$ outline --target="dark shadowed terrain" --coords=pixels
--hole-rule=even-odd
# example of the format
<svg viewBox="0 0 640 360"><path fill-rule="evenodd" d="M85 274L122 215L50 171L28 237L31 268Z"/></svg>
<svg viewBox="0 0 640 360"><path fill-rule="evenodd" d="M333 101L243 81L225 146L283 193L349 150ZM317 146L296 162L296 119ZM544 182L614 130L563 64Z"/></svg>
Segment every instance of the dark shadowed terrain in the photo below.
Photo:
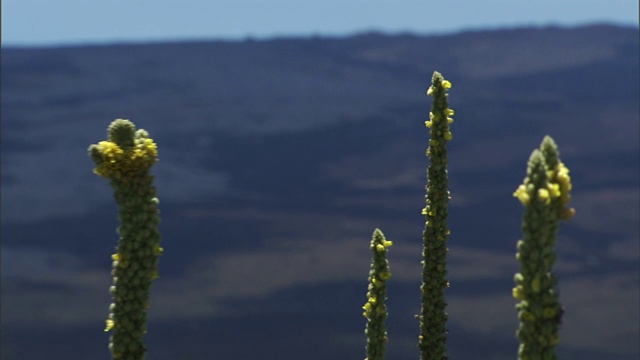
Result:
<svg viewBox="0 0 640 360"><path fill-rule="evenodd" d="M547 133L555 138L573 179L576 217L562 226L557 249L561 300L566 310L558 352L561 359L637 359L640 354L640 229L639 29L600 25L575 28L529 28L432 36L365 34L341 38L301 38L230 42L221 41L49 48L2 48L1 153L1 360L109 359L104 323L108 312L111 256L116 244L116 210L107 181L93 174L86 147L105 138L107 125L115 118L128 118L151 133L159 145L160 161L154 169L160 200L164 254L160 262L161 276L154 284L148 336L149 360L271 359L364 359L364 305L370 256L368 246L373 229L379 226L394 243L389 255L393 274L389 286L389 359L417 359L420 263L428 130L424 126L432 100L425 93L435 69L452 82L450 105L456 111L448 153L451 190L448 299L449 359L514 359L517 353L515 300L511 296L522 207L511 195L524 177L528 156Z"/></svg>

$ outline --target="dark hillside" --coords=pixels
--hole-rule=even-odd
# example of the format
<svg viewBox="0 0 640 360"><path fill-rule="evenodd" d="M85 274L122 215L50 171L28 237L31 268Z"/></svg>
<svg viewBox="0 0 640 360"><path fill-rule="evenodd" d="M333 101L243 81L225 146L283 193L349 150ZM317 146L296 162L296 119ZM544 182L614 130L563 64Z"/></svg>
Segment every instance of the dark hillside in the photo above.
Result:
<svg viewBox="0 0 640 360"><path fill-rule="evenodd" d="M557 269L565 315L558 354L564 359L638 359L640 329L640 230L639 29L600 25L575 28L533 28L468 32L444 36L364 34L341 38L307 38L25 49L2 48L1 152L2 360L108 359L107 335L102 331L109 304L110 256L116 243L116 211L108 183L94 174L85 148L104 138L107 125L115 118L127 118L149 131L159 145L160 161L154 169L160 201L164 253L150 311L149 359L350 359L364 356L364 320L361 316L369 264L369 237L377 226L395 243L389 255L393 273L389 293L389 358L416 358L418 291L425 180L428 113L431 99L424 94L435 69L452 81L450 104L456 112L449 152L451 193L450 226L449 354L451 359L513 359L516 355L516 314L511 294L522 207L511 195L524 178L527 158L547 133L554 137L573 178L576 216L560 230Z"/></svg>

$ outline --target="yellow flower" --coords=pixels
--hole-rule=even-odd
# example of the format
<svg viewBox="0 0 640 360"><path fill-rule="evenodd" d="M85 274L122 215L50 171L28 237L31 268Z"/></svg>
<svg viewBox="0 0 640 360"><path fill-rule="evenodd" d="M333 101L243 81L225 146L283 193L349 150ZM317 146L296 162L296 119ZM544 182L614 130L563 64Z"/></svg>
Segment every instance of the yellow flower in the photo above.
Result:
<svg viewBox="0 0 640 360"><path fill-rule="evenodd" d="M530 201L530 196L525 185L523 184L522 186L521 184L513 194L514 197L518 198L523 205L528 205Z"/></svg>
<svg viewBox="0 0 640 360"><path fill-rule="evenodd" d="M107 332L111 330L115 326L115 322L113 320L109 319L107 319L106 322L106 326L104 331Z"/></svg>
<svg viewBox="0 0 640 360"><path fill-rule="evenodd" d="M512 289L512 294L515 299L520 300L524 300L525 296L524 295L523 288L519 285Z"/></svg>
<svg viewBox="0 0 640 360"><path fill-rule="evenodd" d="M442 83L442 87L447 90L451 88L452 86L451 82L450 82L447 80L443 80Z"/></svg>
<svg viewBox="0 0 640 360"><path fill-rule="evenodd" d="M549 191L552 197L555 198L560 197L561 193L560 185L555 183L548 183L547 188Z"/></svg>
<svg viewBox="0 0 640 360"><path fill-rule="evenodd" d="M524 278L522 274L520 273L516 273L514 277L514 281L517 283L522 283L524 280Z"/></svg>
<svg viewBox="0 0 640 360"><path fill-rule="evenodd" d="M546 171L547 177L550 181L555 178L556 171L552 170L548 170L550 171Z"/></svg>
<svg viewBox="0 0 640 360"><path fill-rule="evenodd" d="M549 205L551 200L550 198L550 194L548 190L546 189L540 188L542 189L538 189L538 191L537 196L538 194L538 199L548 205L548 203Z"/></svg>
<svg viewBox="0 0 640 360"><path fill-rule="evenodd" d="M569 168L565 167L563 163L559 163L556 178L560 186L563 193L568 193L572 188L571 179L569 175Z"/></svg>

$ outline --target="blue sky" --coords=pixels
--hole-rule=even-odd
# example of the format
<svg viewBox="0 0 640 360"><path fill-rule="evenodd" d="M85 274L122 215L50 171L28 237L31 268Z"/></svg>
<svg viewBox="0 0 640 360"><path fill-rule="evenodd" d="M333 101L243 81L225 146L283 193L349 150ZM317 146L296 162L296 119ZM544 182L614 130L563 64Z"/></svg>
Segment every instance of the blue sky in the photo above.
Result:
<svg viewBox="0 0 640 360"><path fill-rule="evenodd" d="M638 0L367 0L183 0L179 1L159 0L2 0L2 45L53 45L66 44L223 38L239 39L251 36L257 38L280 36L342 35L369 30L377 30L391 32L409 31L421 34L451 32L459 30L554 24L568 26L596 22L605 22L638 26Z"/></svg>

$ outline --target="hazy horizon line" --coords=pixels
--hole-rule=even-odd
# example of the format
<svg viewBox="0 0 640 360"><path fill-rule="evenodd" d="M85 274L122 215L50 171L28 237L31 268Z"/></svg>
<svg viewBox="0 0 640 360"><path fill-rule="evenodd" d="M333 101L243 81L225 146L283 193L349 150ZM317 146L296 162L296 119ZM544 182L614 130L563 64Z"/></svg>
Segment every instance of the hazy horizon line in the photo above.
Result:
<svg viewBox="0 0 640 360"><path fill-rule="evenodd" d="M199 36L152 37L142 38L118 39L72 40L53 43L49 41L29 43L13 42L7 43L1 40L0 45L1 49L39 49L62 48L99 47L105 46L148 45L214 42L250 42L255 41L264 42L282 40L307 39L341 39L376 34L384 36L407 36L428 37L447 36L465 33L480 32L515 31L529 29L546 29L550 28L573 29L602 26L607 26L634 29L640 30L639 24L610 21L588 21L577 24L564 24L553 22L538 24L497 25L493 26L474 26L452 29L429 31L405 30L388 30L371 27L353 31L325 32L314 31L294 33L277 33L261 35L246 34L242 35Z"/></svg>

